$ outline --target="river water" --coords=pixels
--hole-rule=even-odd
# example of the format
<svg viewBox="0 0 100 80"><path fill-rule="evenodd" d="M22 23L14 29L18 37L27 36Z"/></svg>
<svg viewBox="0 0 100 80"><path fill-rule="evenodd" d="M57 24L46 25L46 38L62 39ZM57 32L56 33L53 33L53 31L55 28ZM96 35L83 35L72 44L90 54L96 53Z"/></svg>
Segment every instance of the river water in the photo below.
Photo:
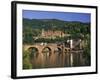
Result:
<svg viewBox="0 0 100 80"><path fill-rule="evenodd" d="M46 49L41 53L39 53L35 51L36 52L31 52L31 54L33 54L31 58L31 62L32 66L33 69L38 68L50 68L65 67L73 67L84 66L85 65L83 56L83 52L74 52L76 51L72 52L71 51L67 52L64 52L60 50L56 50L52 53L47 49Z"/></svg>

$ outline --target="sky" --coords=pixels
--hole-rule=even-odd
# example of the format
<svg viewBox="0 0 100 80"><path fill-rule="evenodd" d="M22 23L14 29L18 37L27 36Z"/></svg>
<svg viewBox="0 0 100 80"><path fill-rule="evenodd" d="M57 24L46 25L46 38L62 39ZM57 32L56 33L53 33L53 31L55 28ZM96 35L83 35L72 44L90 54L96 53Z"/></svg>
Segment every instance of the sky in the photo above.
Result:
<svg viewBox="0 0 100 80"><path fill-rule="evenodd" d="M57 12L45 11L41 11L27 10L23 10L22 16L24 17L22 18L35 19L57 19L65 21L75 21L86 22L90 22L91 18L90 20L91 16L89 13L80 13L66 12Z"/></svg>

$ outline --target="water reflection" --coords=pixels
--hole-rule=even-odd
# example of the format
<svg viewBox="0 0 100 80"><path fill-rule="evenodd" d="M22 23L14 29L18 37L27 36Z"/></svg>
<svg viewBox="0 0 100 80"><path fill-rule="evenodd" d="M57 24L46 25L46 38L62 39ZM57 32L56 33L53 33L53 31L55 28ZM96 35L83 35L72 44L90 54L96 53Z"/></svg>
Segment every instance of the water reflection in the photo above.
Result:
<svg viewBox="0 0 100 80"><path fill-rule="evenodd" d="M42 52L44 60L44 65L45 69L47 67L49 67L50 60L49 62L51 54L51 49L47 47L45 48L44 48Z"/></svg>
<svg viewBox="0 0 100 80"><path fill-rule="evenodd" d="M46 47L42 50L42 51L40 54L36 48L31 48L30 51L31 55L30 53L30 61L33 67L32 66L33 70L35 68L50 68L54 67L52 68L57 67L67 67L80 66L84 66L84 63L83 52L73 52L69 51L69 52L65 50L64 52L63 49L59 48L55 48L53 53L50 48Z"/></svg>

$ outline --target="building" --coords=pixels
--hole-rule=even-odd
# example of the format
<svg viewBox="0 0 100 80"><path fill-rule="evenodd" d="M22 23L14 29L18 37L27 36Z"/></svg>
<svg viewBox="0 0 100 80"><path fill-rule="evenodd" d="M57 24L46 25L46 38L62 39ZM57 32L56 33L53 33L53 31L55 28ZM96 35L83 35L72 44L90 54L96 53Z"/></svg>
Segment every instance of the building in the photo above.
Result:
<svg viewBox="0 0 100 80"><path fill-rule="evenodd" d="M53 38L60 37L64 37L65 35L65 33L61 31L57 30L56 31L50 30L44 31L46 30L42 29L41 37L46 38Z"/></svg>

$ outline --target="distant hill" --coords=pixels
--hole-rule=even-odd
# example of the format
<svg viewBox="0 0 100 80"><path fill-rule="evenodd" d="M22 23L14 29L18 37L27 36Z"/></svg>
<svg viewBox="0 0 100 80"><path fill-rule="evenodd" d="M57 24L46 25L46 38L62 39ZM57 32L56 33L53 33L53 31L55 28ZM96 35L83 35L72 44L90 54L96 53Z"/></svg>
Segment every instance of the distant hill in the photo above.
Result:
<svg viewBox="0 0 100 80"><path fill-rule="evenodd" d="M23 18L23 28L26 27L30 27L34 29L43 29L41 28L48 29L62 29L60 30L64 29L68 29L72 27L76 27L80 26L78 27L88 26L91 24L89 23L84 23L76 21L64 21L56 19L29 19Z"/></svg>

